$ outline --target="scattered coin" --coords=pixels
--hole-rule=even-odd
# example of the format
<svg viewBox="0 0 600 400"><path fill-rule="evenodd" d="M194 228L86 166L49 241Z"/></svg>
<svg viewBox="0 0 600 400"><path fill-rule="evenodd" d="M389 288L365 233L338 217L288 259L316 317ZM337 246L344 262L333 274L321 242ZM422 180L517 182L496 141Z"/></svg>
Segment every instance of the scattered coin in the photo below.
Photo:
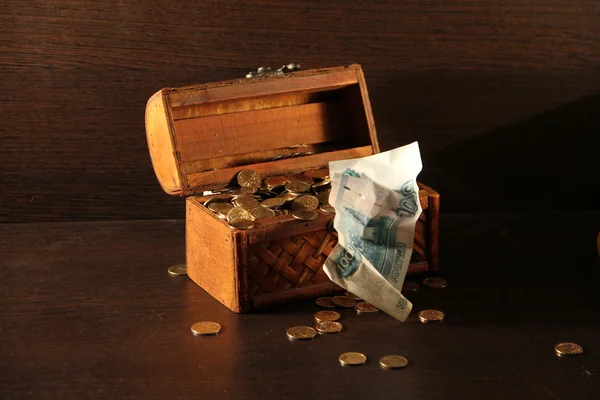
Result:
<svg viewBox="0 0 600 400"><path fill-rule="evenodd" d="M227 216L228 212L234 207L229 203L227 203L223 201L215 201L208 204L208 208L212 211L218 214L218 216L222 217L223 216Z"/></svg>
<svg viewBox="0 0 600 400"><path fill-rule="evenodd" d="M290 340L300 340L311 339L315 337L317 333L312 327L306 326L295 326L297 327L292 327L287 330L287 335Z"/></svg>
<svg viewBox="0 0 600 400"><path fill-rule="evenodd" d="M306 192L310 190L310 185L304 182L296 180L288 182L285 186L286 190L290 191L289 192L297 194Z"/></svg>
<svg viewBox="0 0 600 400"><path fill-rule="evenodd" d="M301 210L315 210L319 205L319 201L316 197L308 195L303 195L298 197L292 201L291 206L292 210L296 211Z"/></svg>
<svg viewBox="0 0 600 400"><path fill-rule="evenodd" d="M418 316L421 322L425 323L434 322L441 322L443 321L445 316L443 312L437 310L433 310L431 309L429 310L424 310L418 313Z"/></svg>
<svg viewBox="0 0 600 400"><path fill-rule="evenodd" d="M228 212L227 217L228 222L230 222L240 220L251 220L251 216L249 212L245 209L240 207L234 207Z"/></svg>
<svg viewBox="0 0 600 400"><path fill-rule="evenodd" d="M269 208L268 208L260 206L251 210L250 213L253 218L256 219L266 218L275 216L275 215L274 211Z"/></svg>
<svg viewBox="0 0 600 400"><path fill-rule="evenodd" d="M269 198L264 200L260 203L263 207L274 208L283 206L286 202L285 198L279 197L272 197L274 198Z"/></svg>
<svg viewBox="0 0 600 400"><path fill-rule="evenodd" d="M298 198L298 194L293 193L289 192L284 192L286 193L283 193L279 196L278 197L285 200L286 202L291 201L293 201L297 196Z"/></svg>
<svg viewBox="0 0 600 400"><path fill-rule="evenodd" d="M392 369L401 368L405 367L408 363L408 360L404 357L397 355L389 355L381 357L380 362L380 366L385 369Z"/></svg>
<svg viewBox="0 0 600 400"><path fill-rule="evenodd" d="M410 281L405 281L403 284L401 291L404 292L417 292L419 288L419 286L417 283Z"/></svg>
<svg viewBox="0 0 600 400"><path fill-rule="evenodd" d="M322 204L320 207L321 210L328 213L335 213L335 208L329 204Z"/></svg>
<svg viewBox="0 0 600 400"><path fill-rule="evenodd" d="M348 297L356 301L363 301L360 297L355 295L352 293L348 291L345 291L344 296Z"/></svg>
<svg viewBox="0 0 600 400"><path fill-rule="evenodd" d="M340 316L339 312L333 311L320 311L314 314L314 316L315 320L320 322L325 321L335 321L339 320Z"/></svg>
<svg viewBox="0 0 600 400"><path fill-rule="evenodd" d="M437 289L441 289L446 287L447 286L447 282L445 279L441 278L433 277L428 278L424 279L422 283L426 286L430 288Z"/></svg>
<svg viewBox="0 0 600 400"><path fill-rule="evenodd" d="M202 321L196 323L192 325L191 329L193 334L198 336L199 335L215 335L219 333L221 329L221 325L215 322L209 321Z"/></svg>
<svg viewBox="0 0 600 400"><path fill-rule="evenodd" d="M310 210L295 210L297 211L293 211L292 215L297 219L302 220L314 220L318 217L318 213L314 211Z"/></svg>
<svg viewBox="0 0 600 400"><path fill-rule="evenodd" d="M356 352L347 352L339 356L339 361L342 366L352 366L361 365L365 363L367 359L367 358L364 354Z"/></svg>
<svg viewBox="0 0 600 400"><path fill-rule="evenodd" d="M331 298L327 297L316 298L315 303L319 306L325 308L335 308L335 305L332 303Z"/></svg>
<svg viewBox="0 0 600 400"><path fill-rule="evenodd" d="M237 176L237 181L240 187L245 188L258 189L261 185L262 181L260 175L254 171L250 170L241 170Z"/></svg>
<svg viewBox="0 0 600 400"><path fill-rule="evenodd" d="M371 304L366 302L358 302L360 303L356 303L354 307L358 314L361 314L374 313L378 311L378 308Z"/></svg>
<svg viewBox="0 0 600 400"><path fill-rule="evenodd" d="M356 301L348 297L344 296L336 296L332 297L332 302L337 306L344 308L353 308L356 303Z"/></svg>
<svg viewBox="0 0 600 400"><path fill-rule="evenodd" d="M338 322L332 321L317 321L316 326L317 331L321 333L336 333L340 332L343 328L342 324Z"/></svg>
<svg viewBox="0 0 600 400"><path fill-rule="evenodd" d="M170 275L177 276L186 275L187 273L187 268L186 264L179 264L171 266L168 268L168 272Z"/></svg>
<svg viewBox="0 0 600 400"><path fill-rule="evenodd" d="M305 171L304 174L312 178L321 179L325 179L329 177L329 173L328 169L322 168L323 169L309 170Z"/></svg>
<svg viewBox="0 0 600 400"><path fill-rule="evenodd" d="M318 199L321 204L329 204L330 189L325 191L323 191L316 194L316 198Z"/></svg>
<svg viewBox="0 0 600 400"><path fill-rule="evenodd" d="M284 185L289 182L288 178L287 178L283 176L274 176L267 178L264 180L264 184L270 189L275 187Z"/></svg>
<svg viewBox="0 0 600 400"><path fill-rule="evenodd" d="M568 342L562 342L564 343L559 343L554 346L554 349L558 357L566 356L570 356L579 355L583 353L583 348L579 344Z"/></svg>
<svg viewBox="0 0 600 400"><path fill-rule="evenodd" d="M289 181L292 182L294 181L306 183L310 188L310 185L314 184L314 180L312 177L305 175L307 174L301 173L303 174L293 174L289 177Z"/></svg>
<svg viewBox="0 0 600 400"><path fill-rule="evenodd" d="M240 195L233 200L234 205L237 207L245 209L246 211L250 211L256 208L261 206L258 200L255 198L249 195Z"/></svg>

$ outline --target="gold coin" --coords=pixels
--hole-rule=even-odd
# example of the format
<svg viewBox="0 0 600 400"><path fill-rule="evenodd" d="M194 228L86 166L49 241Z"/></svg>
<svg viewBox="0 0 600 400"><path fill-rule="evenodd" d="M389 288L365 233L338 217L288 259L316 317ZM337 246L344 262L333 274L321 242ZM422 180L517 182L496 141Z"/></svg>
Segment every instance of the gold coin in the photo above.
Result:
<svg viewBox="0 0 600 400"><path fill-rule="evenodd" d="M330 180L324 180L324 181L316 183L310 186L314 189L316 189L322 187L327 186L331 184Z"/></svg>
<svg viewBox="0 0 600 400"><path fill-rule="evenodd" d="M319 201L316 197L308 195L302 195L293 200L291 204L291 208L295 211L300 210L315 210L319 205Z"/></svg>
<svg viewBox="0 0 600 400"><path fill-rule="evenodd" d="M283 212L282 211L278 209L274 209L273 211L275 216L279 216L283 215Z"/></svg>
<svg viewBox="0 0 600 400"><path fill-rule="evenodd" d="M237 176L237 181L241 188L246 188L257 189L262 185L262 180L259 174L254 171L250 170L241 170Z"/></svg>
<svg viewBox="0 0 600 400"><path fill-rule="evenodd" d="M288 176L289 181L291 182L293 181L297 181L305 183L310 186L314 183L314 179L304 174L293 174Z"/></svg>
<svg viewBox="0 0 600 400"><path fill-rule="evenodd" d="M317 321L316 326L317 331L321 333L336 333L340 332L343 328L342 324L338 322L332 321Z"/></svg>
<svg viewBox="0 0 600 400"><path fill-rule="evenodd" d="M275 188L273 187L284 185L289 182L288 178L287 178L283 176L271 176L273 177L266 178L264 181L265 186L270 189Z"/></svg>
<svg viewBox="0 0 600 400"><path fill-rule="evenodd" d="M320 179L324 179L329 177L329 170L326 168L320 168L322 169L309 170L305 171L304 174L305 175L312 178Z"/></svg>
<svg viewBox="0 0 600 400"><path fill-rule="evenodd" d="M251 220L251 216L249 212L245 209L240 207L234 207L228 212L227 217L227 221L230 223L234 221L242 220L246 220L250 221Z"/></svg>
<svg viewBox="0 0 600 400"><path fill-rule="evenodd" d="M275 215L274 211L270 209L265 207L259 206L250 211L251 216L255 219L267 218L275 216Z"/></svg>
<svg viewBox="0 0 600 400"><path fill-rule="evenodd" d="M221 201L215 201L208 204L208 208L220 216L226 216L228 213L233 207L234 206L229 203L228 203Z"/></svg>
<svg viewBox="0 0 600 400"><path fill-rule="evenodd" d="M335 311L320 311L316 313L315 312L314 317L316 321L337 321L341 317L339 313Z"/></svg>
<svg viewBox="0 0 600 400"><path fill-rule="evenodd" d="M297 211L293 211L292 215L297 219L302 220L313 220L317 219L318 215L318 213L314 211L310 210L295 210Z"/></svg>
<svg viewBox="0 0 600 400"><path fill-rule="evenodd" d="M316 298L315 303L319 306L325 308L335 308L335 305L332 303L331 298L327 297Z"/></svg>
<svg viewBox="0 0 600 400"><path fill-rule="evenodd" d="M327 213L334 213L336 212L334 207L329 204L322 204L320 207L321 210Z"/></svg>
<svg viewBox="0 0 600 400"><path fill-rule="evenodd" d="M252 221L253 220L237 219L239 220L235 220L228 222L229 226L233 228L244 230L252 228L254 225Z"/></svg>
<svg viewBox="0 0 600 400"><path fill-rule="evenodd" d="M330 189L325 191L323 191L316 194L316 198L318 199L321 204L329 204Z"/></svg>
<svg viewBox="0 0 600 400"><path fill-rule="evenodd" d="M349 291L345 291L344 296L348 297L356 301L364 301L358 296L357 296L350 292Z"/></svg>
<svg viewBox="0 0 600 400"><path fill-rule="evenodd" d="M361 314L374 313L378 311L378 308L371 304L366 302L359 302L361 303L357 303L354 307L358 314Z"/></svg>
<svg viewBox="0 0 600 400"><path fill-rule="evenodd" d="M417 283L410 281L405 281L403 284L401 291L404 292L417 292L419 287Z"/></svg>
<svg viewBox="0 0 600 400"><path fill-rule="evenodd" d="M367 359L367 358L364 354L356 352L347 352L339 356L339 361L342 366L348 366L361 365L365 363Z"/></svg>
<svg viewBox="0 0 600 400"><path fill-rule="evenodd" d="M431 309L429 310L424 310L418 313L418 316L421 322L425 323L434 322L441 322L443 321L445 316L443 312L437 310L433 310Z"/></svg>
<svg viewBox="0 0 600 400"><path fill-rule="evenodd" d="M579 355L583 353L583 348L579 344L568 342L562 342L564 343L559 343L554 346L555 351L558 356L568 356Z"/></svg>
<svg viewBox="0 0 600 400"><path fill-rule="evenodd" d="M273 208L283 206L286 202L285 198L279 197L272 197L274 198L270 198L263 200L262 200L260 204L264 207Z"/></svg>
<svg viewBox="0 0 600 400"><path fill-rule="evenodd" d="M248 211L260 206L260 205L259 201L255 198L249 195L240 195L233 200L234 206L242 208Z"/></svg>
<svg viewBox="0 0 600 400"><path fill-rule="evenodd" d="M332 297L332 302L337 306L344 308L353 308L356 303L356 301L348 297L344 296L336 296Z"/></svg>
<svg viewBox="0 0 600 400"><path fill-rule="evenodd" d="M200 335L215 335L219 333L221 329L220 324L210 321L202 321L196 323L192 325L191 329L193 334L197 336Z"/></svg>
<svg viewBox="0 0 600 400"><path fill-rule="evenodd" d="M380 366L385 369L390 369L403 368L408 364L408 360L404 357L397 355L388 355L380 358Z"/></svg>
<svg viewBox="0 0 600 400"><path fill-rule="evenodd" d="M422 283L426 286L430 288L439 289L445 288L447 286L447 282L445 279L441 278L433 277L428 278L424 279Z"/></svg>
<svg viewBox="0 0 600 400"><path fill-rule="evenodd" d="M287 335L290 340L300 340L311 339L315 337L317 333L312 327L306 326L296 326L290 328L286 330Z"/></svg>
<svg viewBox="0 0 600 400"><path fill-rule="evenodd" d="M168 268L168 272L170 275L177 276L186 275L187 273L187 268L186 264L176 264L178 265L173 265Z"/></svg>
<svg viewBox="0 0 600 400"><path fill-rule="evenodd" d="M306 192L310 190L310 185L304 182L296 180L288 182L285 186L286 190L290 192L295 194L302 193Z"/></svg>
<svg viewBox="0 0 600 400"><path fill-rule="evenodd" d="M297 194L289 192L285 192L278 196L278 197L286 201L284 202L292 201L299 196Z"/></svg>

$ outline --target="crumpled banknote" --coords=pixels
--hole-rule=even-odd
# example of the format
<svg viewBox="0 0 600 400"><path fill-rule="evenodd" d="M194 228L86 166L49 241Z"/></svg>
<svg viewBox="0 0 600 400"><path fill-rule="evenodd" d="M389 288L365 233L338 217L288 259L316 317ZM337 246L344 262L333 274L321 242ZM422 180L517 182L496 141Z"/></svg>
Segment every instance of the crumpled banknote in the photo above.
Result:
<svg viewBox="0 0 600 400"><path fill-rule="evenodd" d="M406 320L413 305L400 293L411 258L416 222L422 210L418 196L417 176L422 168L418 142L395 149L363 158L331 162L329 167L332 184L329 202L336 210L334 227L338 233L338 243L324 264L324 269L329 278L335 283L401 321Z"/></svg>

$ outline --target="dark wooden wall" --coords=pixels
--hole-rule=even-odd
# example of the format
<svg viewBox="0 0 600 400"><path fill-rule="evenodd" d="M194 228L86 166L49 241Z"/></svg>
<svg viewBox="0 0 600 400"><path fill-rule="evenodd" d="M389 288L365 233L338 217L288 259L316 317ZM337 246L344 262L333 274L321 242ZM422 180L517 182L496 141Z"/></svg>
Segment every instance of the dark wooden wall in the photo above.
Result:
<svg viewBox="0 0 600 400"><path fill-rule="evenodd" d="M564 210L598 208L597 137L600 133L600 4L597 0L461 1L299 1L267 0L263 1L57 0L3 0L0 4L0 218L1 222L184 217L183 200L164 195L155 179L147 152L144 131L144 109L147 98L159 88L239 77L260 65L276 66L296 60L308 68L360 63L365 71L383 150L419 139L425 167L420 179L441 191L444 211L476 211L557 209L559 216Z"/></svg>

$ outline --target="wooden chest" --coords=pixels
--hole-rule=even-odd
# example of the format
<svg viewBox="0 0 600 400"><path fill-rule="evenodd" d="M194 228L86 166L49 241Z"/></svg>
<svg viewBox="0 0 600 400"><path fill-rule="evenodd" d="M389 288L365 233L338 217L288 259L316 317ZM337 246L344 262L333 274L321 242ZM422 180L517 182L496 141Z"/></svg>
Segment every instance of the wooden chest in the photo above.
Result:
<svg viewBox="0 0 600 400"><path fill-rule="evenodd" d="M338 241L330 223L334 214L318 211L317 219L310 221L297 220L291 215L282 215L255 221L254 227L247 230L234 229L202 204L213 196L204 196L202 192L222 190L235 185L235 177L240 170L251 169L264 178L326 167L330 161L362 157L379 152L379 148L365 80L359 64L343 67L300 71L277 76L235 80L178 88L166 88L156 93L149 99L146 110L146 134L153 166L161 186L168 194L186 196L186 260L189 278L234 312L243 312L294 299L320 296L339 291L339 287L329 281L322 269L323 263ZM438 241L439 195L432 189L419 183L423 212L417 223L413 256L408 274L437 270L438 265Z"/></svg>

